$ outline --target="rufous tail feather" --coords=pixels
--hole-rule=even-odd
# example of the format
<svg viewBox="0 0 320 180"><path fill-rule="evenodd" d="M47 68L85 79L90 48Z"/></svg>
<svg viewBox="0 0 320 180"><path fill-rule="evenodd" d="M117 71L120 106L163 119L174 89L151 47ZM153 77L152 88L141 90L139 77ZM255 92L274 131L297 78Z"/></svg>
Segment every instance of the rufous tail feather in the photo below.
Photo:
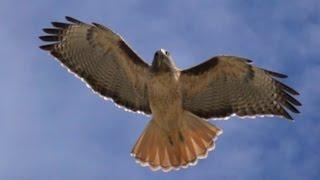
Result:
<svg viewBox="0 0 320 180"><path fill-rule="evenodd" d="M154 119L151 120L141 135L133 148L131 155L135 157L138 163L139 163L143 166L148 166L153 170L161 169L164 171L168 171L175 169L185 168L191 165L195 165L198 159L205 158L210 150L214 149L216 139L222 132L222 130L202 119L188 112L187 112L179 128L168 131L160 127Z"/></svg>

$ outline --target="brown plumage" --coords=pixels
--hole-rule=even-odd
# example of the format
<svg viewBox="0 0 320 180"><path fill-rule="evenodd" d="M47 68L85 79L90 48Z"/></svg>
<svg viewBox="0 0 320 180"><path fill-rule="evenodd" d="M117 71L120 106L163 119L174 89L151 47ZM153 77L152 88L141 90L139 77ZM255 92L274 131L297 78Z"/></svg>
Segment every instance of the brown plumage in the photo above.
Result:
<svg viewBox="0 0 320 180"><path fill-rule="evenodd" d="M291 95L298 95L298 92L275 79L276 78L286 78L287 76L282 74L262 69L251 65L251 61L243 58L231 56L217 56L199 65L181 72L180 80L182 81L182 91L184 95L184 108L203 118L222 118L234 114L240 116L267 115L277 115L282 116L288 119L293 119L285 109L286 108L295 113L300 113L295 107L302 105Z"/></svg>
<svg viewBox="0 0 320 180"><path fill-rule="evenodd" d="M205 120L211 118L224 118L234 115L240 116L273 115L293 119L287 110L299 113L296 107L301 105L293 96L299 93L276 79L279 78L286 78L286 75L253 66L250 60L244 58L232 56L216 56L194 67L181 71L175 66L169 53L162 49L156 52L151 66L147 64L134 52L120 36L109 29L97 23L87 24L70 17L65 17L70 23L52 22L53 27L42 30L49 35L40 36L41 40L53 43L40 46L41 49L48 51L61 62L63 66L87 83L95 92L107 99L111 99L117 104L129 110L152 115L152 119L139 138L132 150L132 154L140 164L150 166L152 170L160 169L167 171L196 164L198 159L206 157L208 151L214 148L217 138L223 131Z"/></svg>

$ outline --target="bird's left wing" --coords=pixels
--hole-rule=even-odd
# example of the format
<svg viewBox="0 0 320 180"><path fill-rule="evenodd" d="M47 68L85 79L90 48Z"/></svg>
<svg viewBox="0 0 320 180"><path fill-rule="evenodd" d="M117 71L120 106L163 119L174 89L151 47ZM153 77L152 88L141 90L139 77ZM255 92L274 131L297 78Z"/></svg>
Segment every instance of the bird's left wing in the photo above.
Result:
<svg viewBox="0 0 320 180"><path fill-rule="evenodd" d="M243 58L231 56L218 56L212 58L205 62L189 69L183 70L180 77L181 89L183 96L183 105L185 109L203 118L224 118L234 114L240 116L271 115L275 115L284 117L288 119L293 119L286 110L287 109L298 114L299 112L296 107L302 105L291 95L298 95L298 92L277 80L274 78L284 78L288 76L282 74L270 71L260 68L252 66L250 60Z"/></svg>
<svg viewBox="0 0 320 180"><path fill-rule="evenodd" d="M71 23L52 22L53 28L46 28L42 30L50 35L38 37L42 40L48 42L54 42L51 44L40 46L41 49L49 51L54 56L69 70L86 82L95 92L106 98L112 98L115 103L128 109L145 113L150 114L151 112L147 95L146 81L149 76L149 65L142 60L124 41L120 36L109 29L96 23L92 25L84 23L71 17L65 17Z"/></svg>

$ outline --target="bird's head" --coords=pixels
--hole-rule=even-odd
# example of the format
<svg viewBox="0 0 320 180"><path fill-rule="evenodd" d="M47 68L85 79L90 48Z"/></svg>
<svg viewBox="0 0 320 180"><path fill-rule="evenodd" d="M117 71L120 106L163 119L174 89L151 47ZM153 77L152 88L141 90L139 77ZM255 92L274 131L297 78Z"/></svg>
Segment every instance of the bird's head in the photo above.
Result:
<svg viewBox="0 0 320 180"><path fill-rule="evenodd" d="M175 68L175 66L172 60L169 52L163 49L161 49L157 51L156 50L152 64L151 69L154 72L174 72Z"/></svg>

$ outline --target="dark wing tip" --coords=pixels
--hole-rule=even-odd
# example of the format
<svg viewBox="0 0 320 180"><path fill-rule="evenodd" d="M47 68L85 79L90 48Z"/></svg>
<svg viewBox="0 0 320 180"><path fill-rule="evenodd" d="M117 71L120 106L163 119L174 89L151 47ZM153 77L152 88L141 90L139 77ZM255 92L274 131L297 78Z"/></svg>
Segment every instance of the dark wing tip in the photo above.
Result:
<svg viewBox="0 0 320 180"><path fill-rule="evenodd" d="M98 27L102 27L102 25L94 22L92 22L92 24Z"/></svg>
<svg viewBox="0 0 320 180"><path fill-rule="evenodd" d="M284 115L284 117L291 121L295 120L288 114L286 115Z"/></svg>
<svg viewBox="0 0 320 180"><path fill-rule="evenodd" d="M281 82L275 79L273 79L276 85L277 86L282 90L283 90L293 95L300 95L297 91Z"/></svg>
<svg viewBox="0 0 320 180"><path fill-rule="evenodd" d="M302 102L301 104L298 100L294 99L296 100L294 103L294 105L298 106L302 106Z"/></svg>
<svg viewBox="0 0 320 180"><path fill-rule="evenodd" d="M284 106L292 112L296 113L300 113L298 109L293 105L289 102L287 101L286 100L283 104Z"/></svg>
<svg viewBox="0 0 320 180"><path fill-rule="evenodd" d="M41 49L47 51L52 51L50 50L54 49L55 44L49 44L47 45L42 45L38 47Z"/></svg>
<svg viewBox="0 0 320 180"><path fill-rule="evenodd" d="M56 35L61 34L62 30L61 29L49 28L43 28L42 30L46 33Z"/></svg>
<svg viewBox="0 0 320 180"><path fill-rule="evenodd" d="M299 101L286 92L284 91L282 91L282 95L285 100L293 104L293 105L300 106L302 105Z"/></svg>
<svg viewBox="0 0 320 180"><path fill-rule="evenodd" d="M50 42L59 41L59 37L58 36L46 35L44 36L39 36L39 40L40 38L41 40Z"/></svg>
<svg viewBox="0 0 320 180"><path fill-rule="evenodd" d="M300 95L300 93L293 89L292 89L294 92L293 96L294 95ZM300 103L300 105L301 105L301 104Z"/></svg>
<svg viewBox="0 0 320 180"><path fill-rule="evenodd" d="M112 31L110 29L105 26L98 23L92 22L93 25L99 28L109 31Z"/></svg>
<svg viewBox="0 0 320 180"><path fill-rule="evenodd" d="M244 57L244 60L248 63L252 63L253 61L249 59L245 59Z"/></svg>
<svg viewBox="0 0 320 180"><path fill-rule="evenodd" d="M63 29L67 28L70 24L58 22L52 22L52 25L56 28L45 28L41 29L48 35L40 36L39 35L39 39L46 42L56 42L61 40L61 36ZM47 45L42 45L38 47L41 49L47 51L52 51L55 47L58 44L45 44Z"/></svg>
<svg viewBox="0 0 320 180"><path fill-rule="evenodd" d="M71 25L67 23L55 22L50 23L55 27L63 29L65 29Z"/></svg>
<svg viewBox="0 0 320 180"><path fill-rule="evenodd" d="M282 116L286 118L286 119L293 120L292 116L285 110L283 108L282 115Z"/></svg>
<svg viewBox="0 0 320 180"><path fill-rule="evenodd" d="M85 24L81 21L76 19L69 16L65 16L65 19L70 22L77 24Z"/></svg>
<svg viewBox="0 0 320 180"><path fill-rule="evenodd" d="M264 69L263 69L266 73L272 76L279 78L287 78L288 76L284 74L272 71Z"/></svg>

